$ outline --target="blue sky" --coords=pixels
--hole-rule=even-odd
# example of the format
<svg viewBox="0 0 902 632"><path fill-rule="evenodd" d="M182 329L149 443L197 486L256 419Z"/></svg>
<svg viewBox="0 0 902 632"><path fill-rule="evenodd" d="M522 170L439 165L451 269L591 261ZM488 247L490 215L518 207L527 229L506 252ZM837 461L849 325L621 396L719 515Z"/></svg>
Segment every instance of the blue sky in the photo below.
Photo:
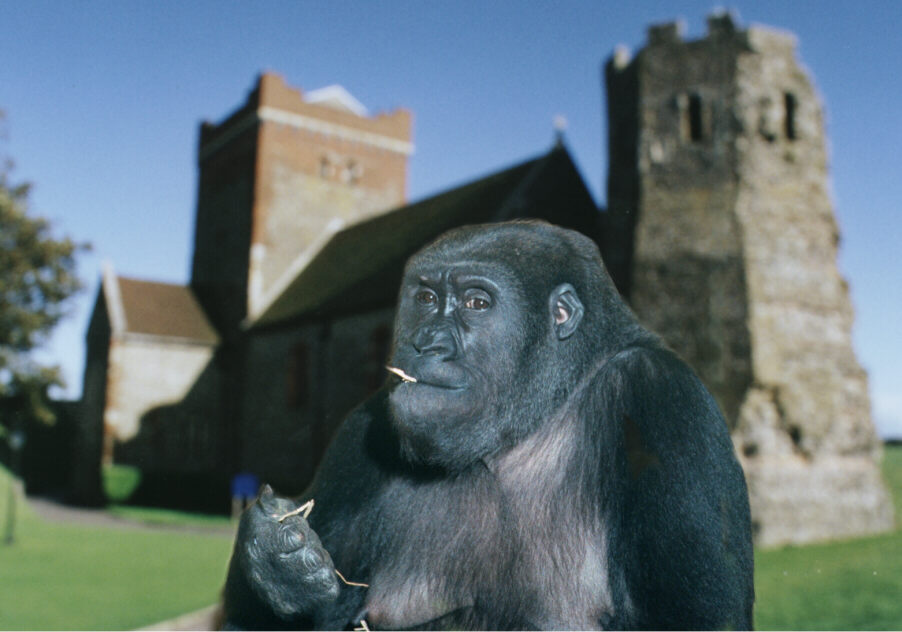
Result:
<svg viewBox="0 0 902 632"><path fill-rule="evenodd" d="M93 243L93 251L79 262L87 288L41 356L64 366L70 397L80 394L87 320L97 289L100 262L109 259L122 275L185 283L189 271L196 183L195 154L199 122L221 119L243 101L259 72L272 69L306 91L339 82L373 112L403 106L413 111L416 152L410 162L409 198L415 200L547 150L553 138L552 118L560 114L568 119L567 143L597 200L604 203L606 133L600 65L618 43L640 48L649 24L684 18L690 38L703 34L705 16L718 6L709 2L650 2L461 0L421 2L19 2L0 0L0 107L6 111L7 151L17 163L14 177L33 181L32 210L53 220L59 233ZM856 315L853 343L869 375L875 417L881 434L902 436L902 288L898 250L902 233L902 175L900 171L902 72L902 3L894 0L849 2L764 0L731 4L743 24L766 24L796 33L801 60L810 71L825 103L834 202L842 234L840 268L850 283Z"/></svg>

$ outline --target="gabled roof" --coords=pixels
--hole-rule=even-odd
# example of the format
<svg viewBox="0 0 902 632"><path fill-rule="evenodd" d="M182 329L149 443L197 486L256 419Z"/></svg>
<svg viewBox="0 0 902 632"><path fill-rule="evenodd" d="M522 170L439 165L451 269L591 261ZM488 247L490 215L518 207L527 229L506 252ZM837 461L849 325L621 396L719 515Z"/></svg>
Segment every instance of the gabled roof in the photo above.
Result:
<svg viewBox="0 0 902 632"><path fill-rule="evenodd" d="M116 276L108 269L104 271L103 290L109 312L113 335L134 334L181 340L185 342L214 345L219 342L219 337L207 318L190 288L180 285L148 281Z"/></svg>
<svg viewBox="0 0 902 632"><path fill-rule="evenodd" d="M599 211L565 148L559 143L548 153L475 181L340 230L317 246L318 252L300 254L309 261L277 297L245 325L251 328L267 326L291 319L324 317L394 304L405 262L412 254L449 229L468 224L493 222L526 217L541 218L595 236Z"/></svg>

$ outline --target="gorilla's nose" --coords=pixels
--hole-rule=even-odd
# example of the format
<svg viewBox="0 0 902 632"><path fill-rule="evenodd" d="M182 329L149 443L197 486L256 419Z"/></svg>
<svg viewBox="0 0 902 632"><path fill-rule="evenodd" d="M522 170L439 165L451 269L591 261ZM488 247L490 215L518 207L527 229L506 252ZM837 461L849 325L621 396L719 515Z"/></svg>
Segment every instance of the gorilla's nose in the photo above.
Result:
<svg viewBox="0 0 902 632"><path fill-rule="evenodd" d="M416 351L421 355L431 355L438 356L442 359L451 359L456 353L456 345L453 335L446 328L422 328L413 339L413 345Z"/></svg>

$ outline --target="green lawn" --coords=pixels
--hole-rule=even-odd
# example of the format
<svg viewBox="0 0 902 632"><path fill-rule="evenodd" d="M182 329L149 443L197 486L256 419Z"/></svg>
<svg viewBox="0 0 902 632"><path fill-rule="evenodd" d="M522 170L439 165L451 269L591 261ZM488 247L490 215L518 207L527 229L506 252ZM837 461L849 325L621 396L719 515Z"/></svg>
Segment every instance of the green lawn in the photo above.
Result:
<svg viewBox="0 0 902 632"><path fill-rule="evenodd" d="M846 541L756 552L756 594L755 626L760 629L830 630L843 629L871 630L902 629L902 529L898 528L894 533ZM895 501L897 526L902 516L902 446L888 446L885 451L884 474Z"/></svg>
<svg viewBox="0 0 902 632"><path fill-rule="evenodd" d="M45 523L20 505L16 545L0 548L0 629L127 629L146 625L215 603L224 577L231 544L228 536L149 532L121 529L79 527ZM834 543L756 552L756 627L763 629L858 629L863 630L902 629L902 528L891 534ZM896 502L897 520L902 514L902 447L887 447L884 470ZM5 512L7 476L0 467L0 526ZM202 524L208 522L174 514L165 516L167 522ZM132 518L161 516L160 512L132 512Z"/></svg>
<svg viewBox="0 0 902 632"><path fill-rule="evenodd" d="M215 603L224 578L231 545L228 536L154 532L114 528L84 527L45 523L20 503L15 545L0 547L0 629L129 629L147 625ZM0 469L0 525L5 514L7 481L6 472Z"/></svg>
<svg viewBox="0 0 902 632"><path fill-rule="evenodd" d="M902 533L898 529L894 534L839 543L798 547L756 553L756 580L757 600L755 624L758 629L832 630L897 630L902 628Z"/></svg>

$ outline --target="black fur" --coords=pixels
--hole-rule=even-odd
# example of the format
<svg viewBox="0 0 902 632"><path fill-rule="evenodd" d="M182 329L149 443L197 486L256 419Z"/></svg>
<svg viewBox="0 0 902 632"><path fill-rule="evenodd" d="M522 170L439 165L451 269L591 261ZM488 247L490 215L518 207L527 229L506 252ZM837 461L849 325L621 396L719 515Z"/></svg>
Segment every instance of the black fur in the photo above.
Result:
<svg viewBox="0 0 902 632"><path fill-rule="evenodd" d="M328 554L321 553L300 516L278 523L269 495L243 516L224 596L228 626L346 628L365 618L371 628L750 629L753 600L751 532L747 491L725 423L711 395L687 366L638 324L611 284L594 243L577 233L531 221L459 229L447 234L409 261L401 289L391 364L419 380L414 383L391 377L385 387L351 414L335 438L306 497L316 499L309 523ZM335 586L325 580L333 564L346 578L369 587ZM291 569L299 552L322 565L299 574ZM287 541L270 535L288 528L301 534Z"/></svg>

